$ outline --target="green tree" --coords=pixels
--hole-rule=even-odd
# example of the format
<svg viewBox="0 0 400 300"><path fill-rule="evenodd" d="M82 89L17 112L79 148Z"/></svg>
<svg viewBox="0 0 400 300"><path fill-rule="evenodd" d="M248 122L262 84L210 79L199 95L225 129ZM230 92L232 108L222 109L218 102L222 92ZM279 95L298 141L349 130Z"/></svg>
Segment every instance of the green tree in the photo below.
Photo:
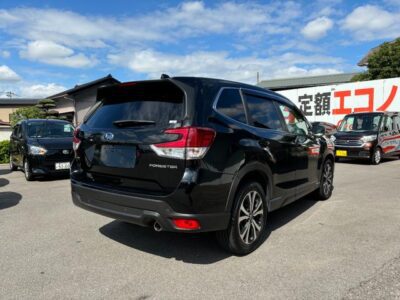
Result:
<svg viewBox="0 0 400 300"><path fill-rule="evenodd" d="M352 78L352 81L361 81L390 78L400 77L400 38L398 38L391 42L387 42L382 44L378 49L371 53L368 59L367 71L356 75Z"/></svg>
<svg viewBox="0 0 400 300"><path fill-rule="evenodd" d="M41 99L36 106L37 107L45 112L46 116L49 112L49 110L56 107L55 101L51 99Z"/></svg>
<svg viewBox="0 0 400 300"><path fill-rule="evenodd" d="M37 107L33 106L29 107L18 108L15 112L13 112L10 116L10 122L12 126L15 126L20 120L27 119L44 118L45 114L42 110Z"/></svg>

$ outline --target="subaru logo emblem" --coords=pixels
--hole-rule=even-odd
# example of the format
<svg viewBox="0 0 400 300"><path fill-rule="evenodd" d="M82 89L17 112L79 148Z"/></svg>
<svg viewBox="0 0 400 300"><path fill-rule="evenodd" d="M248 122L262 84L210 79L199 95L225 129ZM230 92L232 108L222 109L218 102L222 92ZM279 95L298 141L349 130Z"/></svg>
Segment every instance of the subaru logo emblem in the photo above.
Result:
<svg viewBox="0 0 400 300"><path fill-rule="evenodd" d="M62 153L66 155L69 154L69 150L63 150Z"/></svg>
<svg viewBox="0 0 400 300"><path fill-rule="evenodd" d="M109 133L105 133L104 135L104 139L108 141L111 141L114 137L113 133L107 132Z"/></svg>

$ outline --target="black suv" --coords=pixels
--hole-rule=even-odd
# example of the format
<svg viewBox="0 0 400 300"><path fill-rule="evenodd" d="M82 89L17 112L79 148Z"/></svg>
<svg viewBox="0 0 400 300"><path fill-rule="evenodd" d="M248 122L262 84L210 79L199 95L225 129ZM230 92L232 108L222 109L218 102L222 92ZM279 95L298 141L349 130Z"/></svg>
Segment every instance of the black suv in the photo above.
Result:
<svg viewBox="0 0 400 300"><path fill-rule="evenodd" d="M29 119L21 121L14 127L10 140L10 146L9 150L10 158L10 169L15 171L18 167L23 169L26 180L30 181L37 176L61 174L68 174L70 169L70 163L74 157L74 153L72 149L72 141L74 128L70 122L60 120L40 119Z"/></svg>
<svg viewBox="0 0 400 300"><path fill-rule="evenodd" d="M75 204L85 209L117 219L145 226L153 226L156 231L194 232L217 231L218 241L228 250L239 255L247 254L257 248L268 234L267 223L267 214L311 192L322 200L331 197L334 165L333 143L312 133L311 126L295 105L284 97L264 89L249 85L214 79L186 77L175 77L156 80L124 83L98 89L98 101L74 135L74 146L76 157L71 168L72 197Z"/></svg>
<svg viewBox="0 0 400 300"><path fill-rule="evenodd" d="M370 113L357 113L346 115L334 136L334 140L336 152L336 160L343 158L360 158L369 159L372 164L376 165L380 163L383 157L396 156L400 156L400 114L397 112L374 112Z"/></svg>

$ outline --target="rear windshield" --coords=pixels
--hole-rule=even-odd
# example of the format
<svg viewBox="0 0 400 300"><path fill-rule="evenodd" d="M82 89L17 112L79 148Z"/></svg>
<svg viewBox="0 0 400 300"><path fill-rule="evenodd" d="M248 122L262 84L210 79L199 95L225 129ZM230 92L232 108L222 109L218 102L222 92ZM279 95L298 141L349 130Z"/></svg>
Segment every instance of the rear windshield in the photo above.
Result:
<svg viewBox="0 0 400 300"><path fill-rule="evenodd" d="M95 128L117 128L116 123L124 121L136 121L137 125L133 122L126 122L131 126L145 126L168 127L180 121L184 118L184 94L180 89L170 82L162 82L138 83L131 86L120 86L112 88L105 92L99 106L88 117L85 123L89 126Z"/></svg>
<svg viewBox="0 0 400 300"><path fill-rule="evenodd" d="M74 129L72 125L68 123L57 122L41 121L37 121L33 122L27 122L27 136L30 138L59 138L72 137Z"/></svg>

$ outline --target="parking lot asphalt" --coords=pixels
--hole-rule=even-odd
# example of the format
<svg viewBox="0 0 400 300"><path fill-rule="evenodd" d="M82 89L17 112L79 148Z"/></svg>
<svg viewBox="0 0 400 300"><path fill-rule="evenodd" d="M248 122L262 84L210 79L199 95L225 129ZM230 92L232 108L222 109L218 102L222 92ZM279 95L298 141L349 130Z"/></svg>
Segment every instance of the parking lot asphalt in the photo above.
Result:
<svg viewBox="0 0 400 300"><path fill-rule="evenodd" d="M335 188L332 198L326 201L315 202L308 196L270 215L271 234L265 243L253 253L245 257L232 256L220 249L211 234L180 234L161 232L124 223L85 211L71 204L69 179L25 181L22 172L8 172L5 166L0 167L0 299L62 299L169 299L184 298L189 299L218 298L249 299L400 299L400 160L389 160L377 166L354 162L336 163Z"/></svg>

